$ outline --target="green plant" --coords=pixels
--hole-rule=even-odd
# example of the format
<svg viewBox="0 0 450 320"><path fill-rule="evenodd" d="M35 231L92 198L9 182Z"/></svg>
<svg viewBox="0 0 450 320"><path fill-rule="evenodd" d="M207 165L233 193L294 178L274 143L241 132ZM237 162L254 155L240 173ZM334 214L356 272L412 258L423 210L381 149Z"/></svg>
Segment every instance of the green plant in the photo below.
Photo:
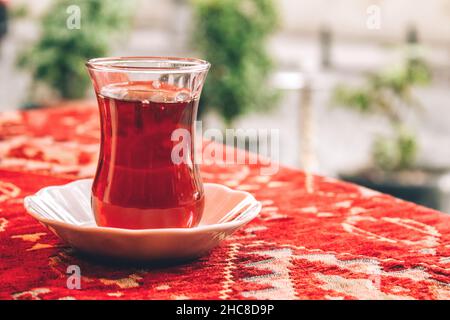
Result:
<svg viewBox="0 0 450 320"><path fill-rule="evenodd" d="M58 92L62 98L74 99L83 97L90 82L84 64L87 59L107 55L111 45L120 31L124 30L129 24L130 16L129 3L123 0L55 0L42 19L42 33L40 39L32 47L21 54L18 61L20 67L30 69L34 82L43 82ZM67 23L70 14L68 8L75 5L80 8L80 28L68 28Z"/></svg>
<svg viewBox="0 0 450 320"><path fill-rule="evenodd" d="M417 109L421 106L419 101L412 94L412 88L417 85L425 85L430 81L431 75L426 63L413 51L408 51L408 55L403 63L389 70L369 75L365 85L357 88L339 85L334 89L333 99L335 103L365 114L379 114L385 117L391 125L392 132L391 136L377 136L372 147L372 155L375 165L382 170L399 170L408 169L414 166L418 150L418 145L416 137L412 130L407 126L404 120L405 112L412 108ZM409 50L416 50L415 46Z"/></svg>
<svg viewBox="0 0 450 320"><path fill-rule="evenodd" d="M194 47L201 52L205 59L211 62L212 66L205 85L201 101L200 111L204 112L205 106L217 109L223 116L226 122L230 123L234 118L247 111L265 108L273 104L276 94L267 87L267 80L273 68L273 64L265 48L267 38L275 29L277 22L277 16L273 0L193 0L196 23L196 27L194 31Z"/></svg>

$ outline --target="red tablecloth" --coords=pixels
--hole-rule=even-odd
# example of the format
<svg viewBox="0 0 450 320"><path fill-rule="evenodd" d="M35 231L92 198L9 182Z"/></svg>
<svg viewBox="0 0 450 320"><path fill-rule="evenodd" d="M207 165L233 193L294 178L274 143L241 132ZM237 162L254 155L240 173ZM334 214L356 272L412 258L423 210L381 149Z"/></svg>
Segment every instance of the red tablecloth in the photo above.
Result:
<svg viewBox="0 0 450 320"><path fill-rule="evenodd" d="M141 267L107 266L78 257L51 233L24 212L22 198L47 185L62 184L74 179L91 176L95 169L98 146L98 117L95 106L87 104L76 104L62 108L25 112L8 112L0 115L0 298L13 299L246 299L450 299L450 216L359 187L332 179L316 176L312 178L313 193L307 193L305 186L305 176L302 172L283 168L274 176L260 176L258 166L202 166L202 175L205 181L219 182L234 188L250 191L264 204L260 216L229 238L207 256L187 264L169 267ZM82 272L81 290L68 289L66 269L70 265L80 265Z"/></svg>

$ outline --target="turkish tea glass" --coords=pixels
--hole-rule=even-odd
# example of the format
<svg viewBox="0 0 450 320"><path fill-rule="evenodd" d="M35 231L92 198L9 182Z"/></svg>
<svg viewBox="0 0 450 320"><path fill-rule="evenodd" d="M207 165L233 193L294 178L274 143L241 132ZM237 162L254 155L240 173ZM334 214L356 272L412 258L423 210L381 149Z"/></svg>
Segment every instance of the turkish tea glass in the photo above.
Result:
<svg viewBox="0 0 450 320"><path fill-rule="evenodd" d="M200 221L204 206L204 192L195 156L195 122L200 95L210 64L204 60L185 58L155 57L93 58L86 63L95 91L100 112L101 138L98 164L92 188L92 207L98 226L134 229L163 228L188 228L196 226Z"/></svg>

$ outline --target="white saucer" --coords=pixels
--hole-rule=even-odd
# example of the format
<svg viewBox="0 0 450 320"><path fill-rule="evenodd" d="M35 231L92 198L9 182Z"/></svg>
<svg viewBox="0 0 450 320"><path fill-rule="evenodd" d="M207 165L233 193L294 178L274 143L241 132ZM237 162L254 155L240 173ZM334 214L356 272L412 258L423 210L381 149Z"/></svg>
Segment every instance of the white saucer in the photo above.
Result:
<svg viewBox="0 0 450 320"><path fill-rule="evenodd" d="M225 238L257 216L261 209L261 204L249 193L242 191L236 191L222 185L208 183L204 183L205 195L205 209L199 226L185 229L178 228L132 230L97 226L92 212L90 203L92 179L82 179L60 186L52 186L44 188L35 194L24 198L24 205L29 214L38 220L70 246L86 253L114 258L151 261L187 259L201 256L216 246Z"/></svg>

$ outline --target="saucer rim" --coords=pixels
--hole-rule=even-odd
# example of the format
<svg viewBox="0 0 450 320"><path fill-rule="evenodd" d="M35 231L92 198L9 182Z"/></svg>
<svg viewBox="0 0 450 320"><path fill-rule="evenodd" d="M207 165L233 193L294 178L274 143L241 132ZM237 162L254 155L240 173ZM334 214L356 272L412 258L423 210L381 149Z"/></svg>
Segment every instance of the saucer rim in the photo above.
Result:
<svg viewBox="0 0 450 320"><path fill-rule="evenodd" d="M225 185L216 183L204 183L203 186L214 186L233 193L240 193L246 196L244 199L250 198L252 205L238 216L241 216L247 213L249 216L241 220L233 220L225 222L198 226L191 228L170 228L130 229L109 227L97 226L87 226L77 225L66 222L46 218L31 208L30 202L32 202L34 197L40 196L48 190L55 189L66 189L70 188L74 185L88 181L92 183L93 179L87 179L78 179L62 185L58 185L46 186L35 193L24 198L24 206L27 213L40 222L46 225L54 226L58 226L62 228L69 228L81 232L94 232L117 233L129 235L147 235L152 234L157 235L170 233L183 234L194 234L200 232L221 231L240 227L246 224L258 216L262 208L261 202L257 201L253 195L246 191L240 190L235 190Z"/></svg>

